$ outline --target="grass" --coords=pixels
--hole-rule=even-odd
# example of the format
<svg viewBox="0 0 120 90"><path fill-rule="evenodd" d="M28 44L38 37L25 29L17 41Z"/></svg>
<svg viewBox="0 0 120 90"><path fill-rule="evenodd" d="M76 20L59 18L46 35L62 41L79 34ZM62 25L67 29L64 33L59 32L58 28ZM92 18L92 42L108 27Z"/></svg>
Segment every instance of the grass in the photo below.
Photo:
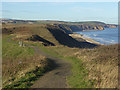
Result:
<svg viewBox="0 0 120 90"><path fill-rule="evenodd" d="M46 57L39 55L35 54L34 50L32 49L34 48L28 47L20 47L17 42L16 44L15 41L11 40L8 39L12 36L8 35L3 35L2 41L3 40L2 46L3 51L2 55L3 57L2 66L3 68L2 73L3 83L3 87L9 88L10 87L12 88L13 86L19 88L30 87L35 80L46 71L50 69L52 67L48 67L48 64L51 64L49 60L46 59Z"/></svg>
<svg viewBox="0 0 120 90"><path fill-rule="evenodd" d="M94 80L89 80L87 79L88 75L88 73L87 68L86 70L84 65L83 65L81 60L74 57L65 57L64 61L65 60L66 60L70 62L72 66L72 70L70 71L72 71L72 75L67 77L67 81L70 87L73 88L92 88L93 84L95 83Z"/></svg>
<svg viewBox="0 0 120 90"><path fill-rule="evenodd" d="M44 47L41 42L24 41L24 43L31 44L29 45L40 47L40 49L47 53L51 55L62 59L70 62L72 66L72 75L67 77L67 81L70 86L70 87L77 88L88 88L92 87L99 88L117 88L118 80L118 50L117 46L119 45L112 45L104 46L104 45L100 47L91 49L87 48L89 49L82 48L84 49L76 48L70 48L66 46L60 45L59 43L51 33L47 30L45 25L34 25L18 25L20 24L13 26L11 23L10 25L6 26L8 25L4 26L10 28L16 27L14 31L17 32L13 34L17 37L19 37L14 39L19 40L24 40L32 35L37 33L39 36L55 44L57 46L50 46ZM39 55L34 56L34 52L33 52L32 48L26 47L19 47L18 44L7 42L5 41L9 38L7 37L3 37L3 68L4 68L3 72L3 76L4 80L3 80L5 84L8 84L13 80L18 78L16 75L18 74L19 78L22 77L22 72L26 73L34 71L36 66L43 60L45 63L46 61L47 63L46 58L37 56ZM20 87L27 87L25 83L22 82L27 80L25 78L21 78L21 80L19 79L21 84ZM34 73L31 73L26 76L31 78L34 77ZM28 80L28 87L32 82ZM30 68L30 70L28 70L26 69ZM24 68L26 71L23 71ZM56 27L55 30L57 30ZM21 63L22 60L22 65Z"/></svg>
<svg viewBox="0 0 120 90"><path fill-rule="evenodd" d="M5 59L9 58L14 59L22 57L32 56L34 53L34 52L33 48L29 47L20 47L18 43L14 43L7 40L10 38L6 36L6 37L3 36L2 42L2 46L3 52L2 53L3 59Z"/></svg>
<svg viewBox="0 0 120 90"><path fill-rule="evenodd" d="M43 75L43 71L45 71L45 69L43 68L39 68L39 70L38 68L36 72L36 70L33 71L32 69L32 72L28 72L24 75L26 76L21 78L16 82L11 83L13 84L7 85L3 88L29 88L34 82L36 80L42 75Z"/></svg>
<svg viewBox="0 0 120 90"><path fill-rule="evenodd" d="M29 72L25 73L25 76L20 78L18 81L11 83L13 84L7 85L3 88L28 88L33 85L36 80L40 78L40 76L44 75L44 73L52 69L50 66L51 62L49 60L48 63L46 66L42 67L38 67L33 70Z"/></svg>
<svg viewBox="0 0 120 90"><path fill-rule="evenodd" d="M53 46L50 50L48 46L48 48L42 47L40 47L43 51L53 56L60 58L69 62L70 62L71 66L72 64L72 70L71 68L72 73L73 74L67 77L67 81L70 87L73 88L89 88L93 87L94 83L96 83L96 81L91 79L92 80L88 80L87 76L88 78L88 72L84 65L83 66L82 60L75 57L67 56L63 57L65 56L58 54L54 52L54 49L56 48L56 50L60 47L54 47ZM52 48L53 51L51 51ZM64 48L65 50L65 47Z"/></svg>
<svg viewBox="0 0 120 90"><path fill-rule="evenodd" d="M2 28L7 28L8 31L13 31L14 35L15 35L19 38L16 39L22 39L23 40L28 38L32 36L32 35L36 35L36 34L45 39L51 42L54 42L55 46L56 45L60 44L58 42L51 33L47 30L46 25L40 24L31 24L33 25L27 24L17 24L19 25L13 24L6 24L8 25L3 25ZM16 29L13 29L14 28Z"/></svg>
<svg viewBox="0 0 120 90"><path fill-rule="evenodd" d="M21 47L16 43L8 42L9 36L7 35L3 35L2 42L2 50L3 50L2 54L3 60L3 84L8 82L10 78L11 77L15 74L13 73L17 73L20 69L21 70L23 69L20 67L24 67L25 69L25 66L21 66L21 64L19 64L23 62L24 64L24 60L28 58L26 57L32 57L34 53L33 49L29 47Z"/></svg>
<svg viewBox="0 0 120 90"><path fill-rule="evenodd" d="M74 55L76 57L80 59L82 59L83 62L86 67L86 68L89 72L89 79L96 79L97 81L97 82L94 86L94 87L99 88L117 88L118 86L118 44L114 45L109 45L103 46L93 49L85 49L77 51Z"/></svg>
<svg viewBox="0 0 120 90"><path fill-rule="evenodd" d="M62 46L56 47L58 46L54 47L46 47L42 46L37 43L35 44L34 45L34 46L38 46L41 50L50 55L53 56L60 58L69 62L70 62L71 66L72 64L72 68L71 72L72 70L72 75L67 77L67 81L70 87L73 88L91 88L96 81L94 80L89 80L87 79L88 75L88 72L84 65L83 66L82 60L75 57L67 56L69 55L65 56L63 55L63 51L64 53L69 52L67 51L71 49L70 48ZM77 50L76 49L75 47L73 51Z"/></svg>
<svg viewBox="0 0 120 90"><path fill-rule="evenodd" d="M67 76L68 85L69 83L70 87L77 88L81 88L85 87L85 88L89 87L102 88L117 88L118 86L118 52L118 45L116 44L117 45L112 45L102 46L97 48L91 49L85 49L71 48L62 46L50 47L40 47L43 51L53 56L55 56L62 59L70 62L72 66L72 75L68 77Z"/></svg>

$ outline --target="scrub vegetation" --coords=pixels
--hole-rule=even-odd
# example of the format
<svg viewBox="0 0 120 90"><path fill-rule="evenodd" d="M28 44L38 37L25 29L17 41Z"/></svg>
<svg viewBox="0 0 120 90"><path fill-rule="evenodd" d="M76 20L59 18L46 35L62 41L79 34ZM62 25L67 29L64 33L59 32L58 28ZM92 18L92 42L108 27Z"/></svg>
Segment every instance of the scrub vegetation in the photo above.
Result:
<svg viewBox="0 0 120 90"><path fill-rule="evenodd" d="M87 42L86 40L80 39L78 40L70 36L63 30L57 26L50 24L4 24L2 28L3 34L2 42L2 46L3 54L2 52L3 62L3 66L2 64L3 70L3 87L10 88L28 88L34 84L37 79L38 79L48 71L52 70L54 66L52 60L49 60L49 58L39 53L38 55L37 51L32 47L37 47L45 53L53 57L56 57L70 63L71 67L71 75L70 75L66 77L68 85L71 88L118 88L118 45L120 44L110 45L99 45L92 43ZM23 42L24 46L19 46L19 41Z"/></svg>

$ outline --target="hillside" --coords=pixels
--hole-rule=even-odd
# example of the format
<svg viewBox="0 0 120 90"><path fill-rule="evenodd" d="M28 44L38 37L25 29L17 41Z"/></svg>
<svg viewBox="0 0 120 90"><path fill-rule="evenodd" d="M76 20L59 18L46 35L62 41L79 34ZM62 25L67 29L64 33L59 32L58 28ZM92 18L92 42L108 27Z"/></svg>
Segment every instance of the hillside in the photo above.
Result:
<svg viewBox="0 0 120 90"><path fill-rule="evenodd" d="M3 43L2 47L4 51L3 50L3 56L3 86L9 88L15 88L13 87L20 88L28 88L32 87L37 88L69 88L118 88L118 54L118 44L114 45L99 45L92 43L90 43L83 39L82 38L78 40L75 39L70 36L69 35L67 31L69 31L74 32L70 29L75 29L76 26L72 25L60 24L34 24L36 23L31 24L25 23L27 24L9 23L5 23L7 24L3 24L2 29L3 39L2 37ZM19 45L20 40L22 42L22 46Z"/></svg>
<svg viewBox="0 0 120 90"><path fill-rule="evenodd" d="M7 33L16 35L18 41L19 40L26 40L35 41L39 41L45 45L49 44L54 45L62 45L70 47L88 48L94 47L98 45L96 45L91 43L86 42L86 41L81 39L81 42L78 41L73 38L66 33L63 29L59 28L59 26L53 25L43 25L33 24L32 26L28 24L23 26L19 26L15 27L13 23L13 27L8 26L10 25L6 26L3 26L3 33ZM37 38L33 37L34 36L35 36L36 34Z"/></svg>
<svg viewBox="0 0 120 90"><path fill-rule="evenodd" d="M86 82L89 83L88 85L91 83L94 88L118 88L119 84L118 86L118 49L119 51L118 46L120 44L117 44L113 45L108 45L106 46L104 45L100 47L92 49L80 49L76 48L62 47L53 47L45 48L50 52L48 53L53 53L51 54L59 57L63 57L72 64L73 68L72 69L72 73L73 75L67 78L69 83L72 88L90 88L90 86L86 86Z"/></svg>
<svg viewBox="0 0 120 90"><path fill-rule="evenodd" d="M67 33L71 34L72 33L78 31L93 30L104 30L104 28L112 28L117 27L117 25L102 23L104 22L93 21L79 22L73 22L59 21L52 21L48 20L44 21L40 20L32 21L34 20L16 20L10 19L6 20L8 19L3 19L2 22L4 24L8 23L19 24L46 24L44 25L48 24L55 25L62 29L63 30Z"/></svg>

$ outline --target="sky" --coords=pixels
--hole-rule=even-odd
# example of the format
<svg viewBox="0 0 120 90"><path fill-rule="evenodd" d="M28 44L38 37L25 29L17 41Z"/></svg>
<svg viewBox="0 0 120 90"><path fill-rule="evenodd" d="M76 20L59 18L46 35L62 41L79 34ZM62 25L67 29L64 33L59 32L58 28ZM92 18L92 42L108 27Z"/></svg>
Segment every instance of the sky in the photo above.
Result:
<svg viewBox="0 0 120 90"><path fill-rule="evenodd" d="M2 18L18 19L31 20L51 20L68 21L78 22L85 21L101 21L110 24L117 24L118 22L118 2L2 2Z"/></svg>

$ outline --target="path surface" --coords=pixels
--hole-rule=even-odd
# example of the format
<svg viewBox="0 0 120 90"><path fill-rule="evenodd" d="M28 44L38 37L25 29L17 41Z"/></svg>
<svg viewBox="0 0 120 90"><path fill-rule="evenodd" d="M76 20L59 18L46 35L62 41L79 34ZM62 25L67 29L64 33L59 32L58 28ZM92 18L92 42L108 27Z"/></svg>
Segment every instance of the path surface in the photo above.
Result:
<svg viewBox="0 0 120 90"><path fill-rule="evenodd" d="M39 47L37 47L31 46L27 44L24 46L31 47L32 47L37 55L38 54L45 56L53 62L54 62L55 66L56 67L52 70L46 73L37 80L31 87L32 88L67 88L69 87L66 81L66 76L70 75L71 74L70 70L71 66L70 63L67 62L63 60L56 57L51 56L46 53L45 54L42 50L41 51ZM14 37L10 37L8 40L8 42L17 43L17 42L10 40Z"/></svg>
<svg viewBox="0 0 120 90"><path fill-rule="evenodd" d="M51 71L50 71L42 76L43 77L39 77L41 78L39 79L35 82L31 88L65 88L69 87L66 81L66 76L70 75L70 67L71 67L69 63L64 61L60 59L49 55L41 51L40 48L36 47L33 47L36 53L38 53L47 57L47 58L52 60L56 64L56 68L55 68Z"/></svg>

